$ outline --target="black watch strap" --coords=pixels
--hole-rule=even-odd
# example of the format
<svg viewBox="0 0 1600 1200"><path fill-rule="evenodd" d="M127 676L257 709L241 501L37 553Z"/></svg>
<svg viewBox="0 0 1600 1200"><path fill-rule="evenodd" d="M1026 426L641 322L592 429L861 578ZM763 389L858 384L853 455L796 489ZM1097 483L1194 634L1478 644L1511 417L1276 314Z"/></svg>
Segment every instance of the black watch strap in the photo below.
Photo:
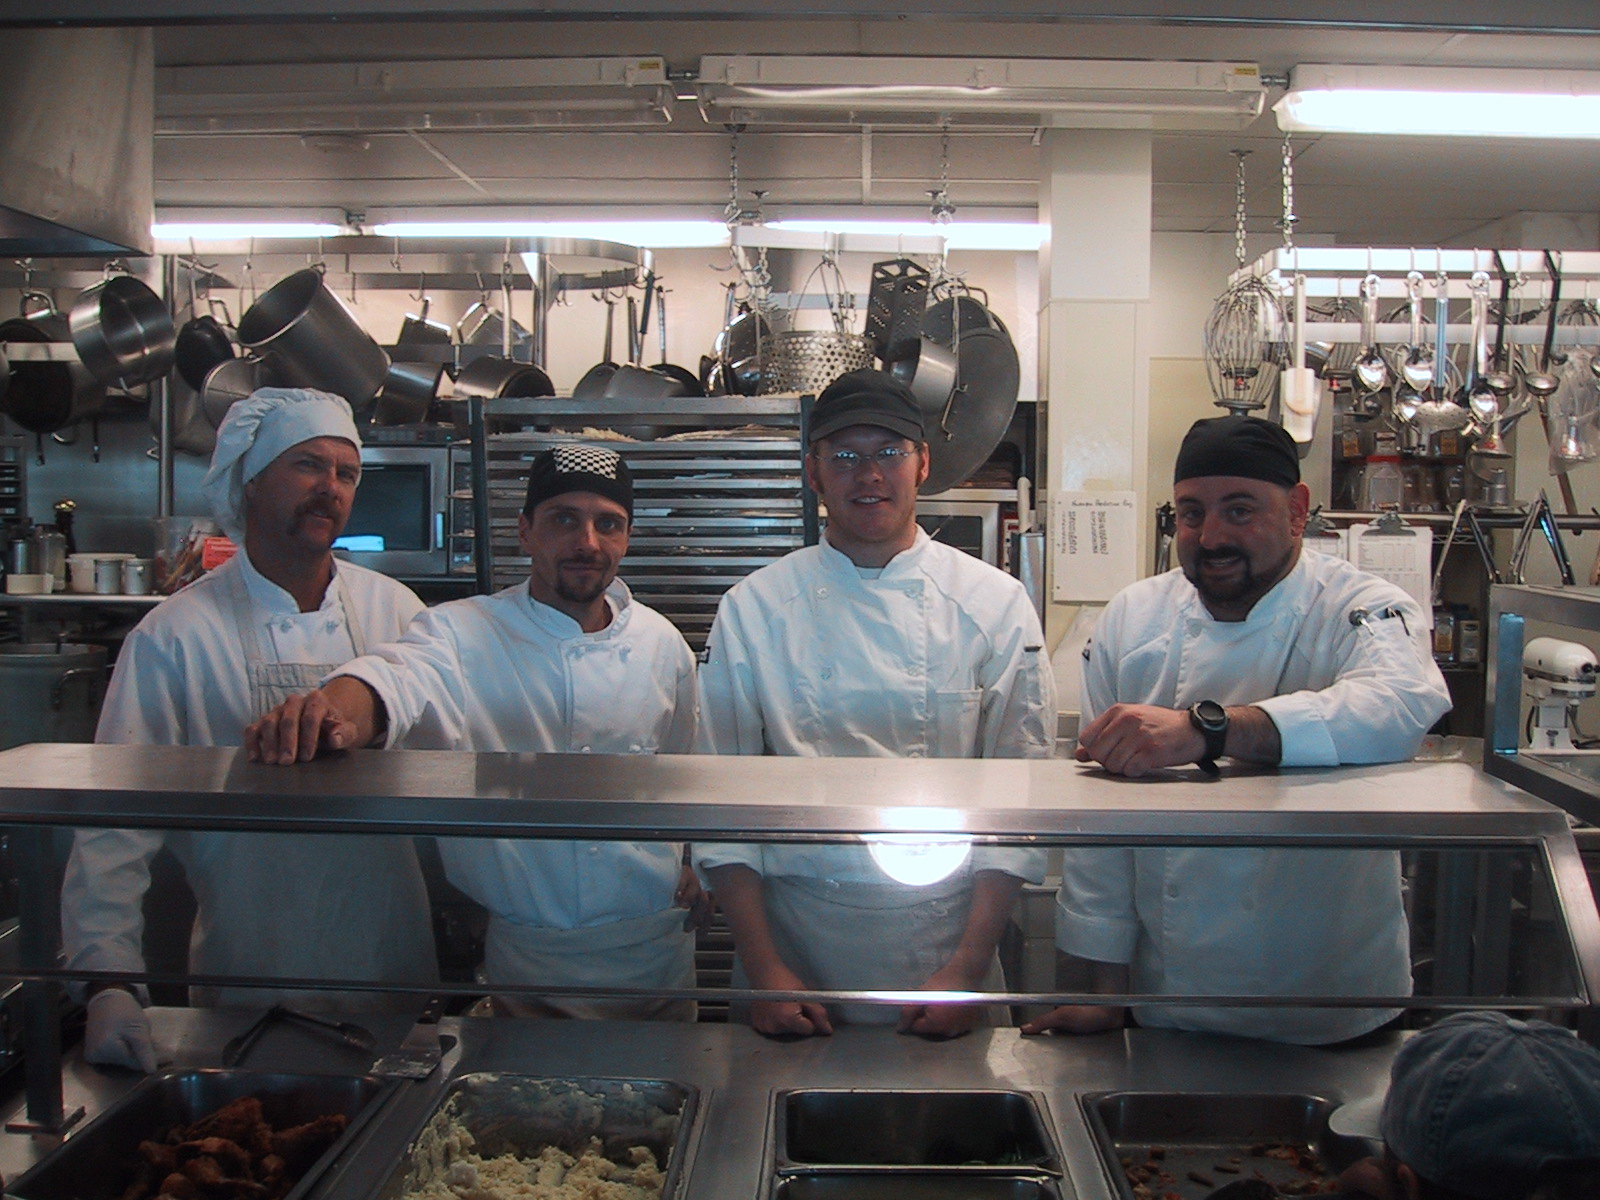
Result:
<svg viewBox="0 0 1600 1200"><path fill-rule="evenodd" d="M1230 720L1224 707L1216 701L1204 700L1191 706L1188 711L1190 722L1205 738L1205 747L1202 757L1197 760L1197 765L1210 776L1220 774L1215 760L1225 754Z"/></svg>

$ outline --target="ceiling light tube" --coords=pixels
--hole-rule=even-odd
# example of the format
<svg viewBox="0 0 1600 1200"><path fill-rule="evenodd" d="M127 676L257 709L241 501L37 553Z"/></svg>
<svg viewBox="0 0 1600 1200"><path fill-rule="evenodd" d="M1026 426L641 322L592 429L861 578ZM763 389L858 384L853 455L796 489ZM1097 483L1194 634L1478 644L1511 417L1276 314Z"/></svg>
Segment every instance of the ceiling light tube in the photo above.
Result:
<svg viewBox="0 0 1600 1200"><path fill-rule="evenodd" d="M251 222L159 222L152 224L152 236L158 241L239 241L251 239L302 238L329 238L352 233L348 228L328 223L255 221Z"/></svg>
<svg viewBox="0 0 1600 1200"><path fill-rule="evenodd" d="M1600 72L1462 68L1362 67L1306 63L1291 70L1289 91L1274 106L1279 128L1287 132L1335 132L1429 136L1600 139Z"/></svg>

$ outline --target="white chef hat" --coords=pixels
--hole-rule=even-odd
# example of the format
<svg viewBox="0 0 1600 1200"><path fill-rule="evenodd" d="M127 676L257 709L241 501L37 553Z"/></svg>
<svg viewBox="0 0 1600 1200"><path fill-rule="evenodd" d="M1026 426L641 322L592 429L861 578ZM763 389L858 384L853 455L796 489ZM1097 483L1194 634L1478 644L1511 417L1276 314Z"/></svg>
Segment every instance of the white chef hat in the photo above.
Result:
<svg viewBox="0 0 1600 1200"><path fill-rule="evenodd" d="M312 438L327 436L346 439L360 449L361 443L349 403L340 396L312 389L264 387L230 406L218 430L211 466L202 483L202 491L219 523L230 538L242 543L245 529L244 486L286 450Z"/></svg>

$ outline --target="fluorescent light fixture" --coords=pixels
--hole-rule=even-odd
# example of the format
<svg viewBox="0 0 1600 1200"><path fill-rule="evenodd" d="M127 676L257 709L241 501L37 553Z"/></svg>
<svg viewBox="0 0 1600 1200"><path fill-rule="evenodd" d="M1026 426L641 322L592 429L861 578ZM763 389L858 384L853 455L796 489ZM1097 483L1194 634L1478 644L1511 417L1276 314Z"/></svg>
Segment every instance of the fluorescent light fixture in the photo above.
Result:
<svg viewBox="0 0 1600 1200"><path fill-rule="evenodd" d="M1600 139L1600 72L1462 68L1369 67L1308 64L1291 70L1289 91L1274 106L1280 128L1289 132L1336 132L1438 136Z"/></svg>
<svg viewBox="0 0 1600 1200"><path fill-rule="evenodd" d="M944 225L931 222L803 219L784 219L769 222L768 227L781 230L853 234L888 237L943 237L949 250L993 250L1038 251L1043 237L1043 228L1036 223L1014 222L956 222Z"/></svg>
<svg viewBox="0 0 1600 1200"><path fill-rule="evenodd" d="M666 220L626 220L622 221L435 221L386 223L373 226L372 233L386 237L481 238L492 237L600 240L649 249L676 248L725 247L729 244L728 227L719 221Z"/></svg>
<svg viewBox="0 0 1600 1200"><path fill-rule="evenodd" d="M966 125L1030 123L1062 126L1166 129L1243 129L1261 113L1265 94L1257 64L1232 62L1091 60L776 55L708 56L701 56L699 85L704 105L720 114L766 121L815 121L824 117L950 122Z"/></svg>
<svg viewBox="0 0 1600 1200"><path fill-rule="evenodd" d="M333 224L302 222L228 222L158 223L152 224L152 236L159 241L233 241L251 239L336 237L354 232L345 227Z"/></svg>

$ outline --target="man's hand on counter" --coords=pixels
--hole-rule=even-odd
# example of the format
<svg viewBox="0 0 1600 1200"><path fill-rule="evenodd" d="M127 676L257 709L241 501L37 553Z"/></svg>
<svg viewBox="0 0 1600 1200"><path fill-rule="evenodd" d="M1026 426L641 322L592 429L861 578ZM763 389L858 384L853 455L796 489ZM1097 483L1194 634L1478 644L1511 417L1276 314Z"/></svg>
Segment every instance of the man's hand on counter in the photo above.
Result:
<svg viewBox="0 0 1600 1200"><path fill-rule="evenodd" d="M978 1026L984 1015L982 1005L923 1004L902 1006L898 1032L914 1034L932 1039L943 1040L962 1036ZM982 977L976 978L952 964L946 964L923 984L924 989L932 991L968 991L981 989Z"/></svg>
<svg viewBox="0 0 1600 1200"><path fill-rule="evenodd" d="M114 985L95 992L88 1001L83 1050L85 1061L98 1065L116 1066L148 1073L156 1071L157 1059L148 1017L138 999L124 988Z"/></svg>
<svg viewBox="0 0 1600 1200"><path fill-rule="evenodd" d="M751 1008L751 1026L757 1032L769 1037L802 1037L833 1034L833 1028L825 1005L813 1002L753 1001ZM754 986L769 990L806 991L810 985L780 962L767 970L759 981L752 979Z"/></svg>
<svg viewBox="0 0 1600 1200"><path fill-rule="evenodd" d="M1186 765L1200 760L1206 748L1205 738L1190 719L1189 710L1150 705L1116 703L1081 730L1076 755L1078 762L1097 762L1111 773L1135 778L1160 768ZM1262 763L1278 763L1282 753L1281 735L1266 710L1251 705L1227 706L1228 724L1225 754L1232 759Z"/></svg>
<svg viewBox="0 0 1600 1200"><path fill-rule="evenodd" d="M320 750L343 750L370 746L382 733L385 725L383 705L365 683L343 675L330 681L326 686L303 695L292 696L245 729L244 745L249 761L275 765L287 765L311 760Z"/></svg>
<svg viewBox="0 0 1600 1200"><path fill-rule="evenodd" d="M1125 1017L1125 1009L1116 1006L1075 1005L1060 1007L1020 1027L1023 1035L1043 1034L1051 1031L1073 1034L1087 1034L1122 1028Z"/></svg>

